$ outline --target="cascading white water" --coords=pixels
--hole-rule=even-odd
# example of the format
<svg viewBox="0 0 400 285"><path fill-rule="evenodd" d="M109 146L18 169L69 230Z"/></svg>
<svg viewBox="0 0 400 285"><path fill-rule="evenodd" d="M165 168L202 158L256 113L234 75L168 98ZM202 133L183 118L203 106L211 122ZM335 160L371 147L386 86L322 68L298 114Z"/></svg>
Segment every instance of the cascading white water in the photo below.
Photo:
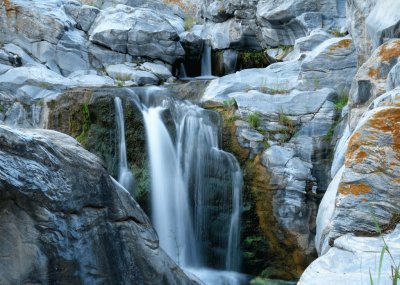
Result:
<svg viewBox="0 0 400 285"><path fill-rule="evenodd" d="M217 234L222 238L216 242L225 253L221 264L228 270L238 270L240 262L239 244L240 238L240 223L242 176L238 163L234 156L218 149L219 135L219 130L208 116L212 113L187 103L174 103L171 107L176 128L175 145L161 116L165 107L148 107L139 104L144 117L150 162L151 178L151 203L153 223L159 235L161 247L180 265L193 273L201 272L200 278L207 284L239 284L239 275L233 272L210 270L206 268L207 264L206 257L210 250L204 245L210 243L207 239L213 234ZM229 220L217 226L218 234L211 227L215 215L221 215L221 211L223 217L230 216ZM217 209L210 210L209 202L214 200L214 196L221 197ZM214 188L213 181L222 177L221 185L225 183L222 187ZM206 280L221 280L216 283Z"/></svg>
<svg viewBox="0 0 400 285"><path fill-rule="evenodd" d="M205 44L203 48L203 51L201 61L201 76L203 77L207 77L212 76L211 56L211 46L207 44Z"/></svg>
<svg viewBox="0 0 400 285"><path fill-rule="evenodd" d="M151 179L151 189L152 221L159 235L161 246L175 261L183 266L189 265L191 261L196 259L196 248L193 231L191 225L191 216L188 205L187 193L184 189L183 184L183 180L179 168L179 163L174 145L166 127L161 118L162 107L149 108L143 107L142 111L144 118L150 159Z"/></svg>
<svg viewBox="0 0 400 285"><path fill-rule="evenodd" d="M116 119L118 130L118 137L119 157L118 178L118 182L127 190L131 193L133 193L135 185L135 181L134 177L132 173L128 167L127 158L126 146L125 133L125 129L124 116L122 104L120 97L115 97L114 102Z"/></svg>
<svg viewBox="0 0 400 285"><path fill-rule="evenodd" d="M188 78L185 66L183 63L180 63L179 72L179 77L180 79L184 79Z"/></svg>
<svg viewBox="0 0 400 285"><path fill-rule="evenodd" d="M243 178L241 170L237 162L235 157L231 154L228 155L232 156L230 160L232 169L232 186L233 190L232 207L232 213L231 217L229 235L227 252L226 261L226 270L237 271L240 269L240 217L242 202L242 196Z"/></svg>

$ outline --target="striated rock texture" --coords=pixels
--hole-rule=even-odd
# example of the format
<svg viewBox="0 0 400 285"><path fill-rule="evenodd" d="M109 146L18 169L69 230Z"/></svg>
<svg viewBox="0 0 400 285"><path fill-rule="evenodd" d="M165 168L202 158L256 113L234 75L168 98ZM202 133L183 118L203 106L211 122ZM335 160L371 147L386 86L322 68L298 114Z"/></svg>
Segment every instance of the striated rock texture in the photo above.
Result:
<svg viewBox="0 0 400 285"><path fill-rule="evenodd" d="M388 253L383 256L383 267L382 274L370 260L376 260L384 245L383 238L387 241L392 256L397 260L400 253L397 244L399 236L398 228L391 232L399 222L399 197L398 193L400 169L399 142L400 89L396 88L378 97L370 104L370 110L363 115L355 129L349 137L344 133L344 138L348 138L345 146L339 147L335 156L339 157L338 161L343 161L344 165L336 174L327 191L321 203L317 218L316 248L321 256L308 268L302 277L299 284L315 284L315 278L324 278L328 284L337 284L344 281L348 284L358 284L369 281L370 271L374 280L380 279L391 283L391 269L394 265ZM366 238L371 235L382 235L378 238Z"/></svg>
<svg viewBox="0 0 400 285"><path fill-rule="evenodd" d="M198 284L189 279L175 263L159 248L158 239L146 216L130 195L110 177L97 157L86 151L73 139L67 136L53 131L12 129L1 125L0 130L0 221L1 235L0 284L6 284L146 284Z"/></svg>
<svg viewBox="0 0 400 285"><path fill-rule="evenodd" d="M397 63L400 56L400 39L393 39L383 44L374 51L371 56L358 70L356 75L353 80L349 98L351 111L350 118L350 126L353 131L359 119L367 109L369 104L375 99L386 91L387 85L387 80L390 72L393 69L389 80L388 84L394 87L397 84L391 80L396 81L396 69L394 68Z"/></svg>
<svg viewBox="0 0 400 285"><path fill-rule="evenodd" d="M375 218L378 224L385 226L390 226L392 221L400 210L397 192L399 182L395 177L399 176L400 166L399 145L400 141L399 130L400 109L396 106L397 97L393 102L384 100L376 105L395 105L391 107L379 107L366 113L352 135L349 139L345 159L345 167L338 186L335 210L330 218L329 224L323 224L320 230L321 236L316 239L320 241L317 247L321 253L326 251L327 245L333 241L335 237L348 233L365 233L376 232Z"/></svg>

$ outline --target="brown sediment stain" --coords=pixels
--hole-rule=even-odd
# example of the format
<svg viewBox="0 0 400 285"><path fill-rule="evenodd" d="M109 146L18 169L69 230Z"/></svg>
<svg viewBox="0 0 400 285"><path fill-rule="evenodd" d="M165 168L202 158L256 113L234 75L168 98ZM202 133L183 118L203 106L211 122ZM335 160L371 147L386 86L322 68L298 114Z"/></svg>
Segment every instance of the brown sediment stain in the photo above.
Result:
<svg viewBox="0 0 400 285"><path fill-rule="evenodd" d="M339 193L343 194L344 195L351 195L358 196L367 194L372 192L372 190L369 186L364 183L356 184L349 184L341 183L339 186Z"/></svg>
<svg viewBox="0 0 400 285"><path fill-rule="evenodd" d="M381 78L380 73L380 69L379 67L377 68L370 67L369 70L368 75L370 78L374 78L379 79Z"/></svg>
<svg viewBox="0 0 400 285"><path fill-rule="evenodd" d="M276 219L274 213L274 207L280 207L274 204L274 196L278 190L270 184L270 174L268 170L262 163L262 157L259 155L252 159L249 156L249 150L241 147L236 136L236 130L234 113L220 105L208 104L207 108L217 111L221 114L224 120L223 131L222 148L234 154L240 163L243 170L244 187L243 190L243 202L248 208L242 213L242 230L246 233L246 237L255 236L261 240L257 242L257 249L252 245L246 245L243 242L243 251L255 253L255 257L245 257L243 260L243 267L250 271L257 269L256 275L265 269L268 273L268 277L289 280L298 278L307 266L312 262L315 257L311 254L307 253L299 247L297 237L283 228ZM260 254L266 252L262 256L269 255L268 260L262 260Z"/></svg>
<svg viewBox="0 0 400 285"><path fill-rule="evenodd" d="M381 56L382 61L384 61L388 62L395 58L399 57L400 55L400 40L396 40L391 44L386 44L381 47L379 53L380 58Z"/></svg>

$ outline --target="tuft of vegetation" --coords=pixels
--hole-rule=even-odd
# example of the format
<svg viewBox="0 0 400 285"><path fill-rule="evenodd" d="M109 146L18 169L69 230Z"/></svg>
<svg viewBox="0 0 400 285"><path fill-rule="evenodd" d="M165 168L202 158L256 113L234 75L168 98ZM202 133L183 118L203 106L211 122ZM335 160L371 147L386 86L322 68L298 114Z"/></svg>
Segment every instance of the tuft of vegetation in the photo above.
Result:
<svg viewBox="0 0 400 285"><path fill-rule="evenodd" d="M82 107L81 111L82 119L82 131L81 133L76 139L79 143L84 144L86 141L90 127L91 124L90 119L90 113L88 104L83 104Z"/></svg>
<svg viewBox="0 0 400 285"><path fill-rule="evenodd" d="M348 93L344 92L343 92L338 96L337 100L333 103L335 103L335 107L337 111L341 111L348 103L348 99L349 97Z"/></svg>
<svg viewBox="0 0 400 285"><path fill-rule="evenodd" d="M282 110L278 115L278 122L282 125L286 127L286 130L281 133L285 136L282 137L285 138L281 143L284 141L289 140L296 132L296 126L295 122L286 115L285 115Z"/></svg>
<svg viewBox="0 0 400 285"><path fill-rule="evenodd" d="M184 27L185 31L190 31L192 28L196 23L195 19L191 16L190 15L186 15L184 21Z"/></svg>
<svg viewBox="0 0 400 285"><path fill-rule="evenodd" d="M384 244L380 253L378 272L378 278L377 283L374 283L372 276L371 269L369 269L369 273L370 285L374 285L375 284L379 285L382 273L382 269L384 254L388 254L391 264L391 273L392 285L396 285L399 283L400 279L400 261L398 264L395 260L385 239L383 235L385 233L384 232L378 222L378 220L371 208L370 211L371 214L377 231Z"/></svg>
<svg viewBox="0 0 400 285"><path fill-rule="evenodd" d="M116 82L117 87L121 87L119 88L124 87L124 82L119 80L114 81Z"/></svg>
<svg viewBox="0 0 400 285"><path fill-rule="evenodd" d="M343 37L349 34L347 33L349 32L341 32L339 28L338 27L334 27L330 29L329 33L335 37Z"/></svg>
<svg viewBox="0 0 400 285"><path fill-rule="evenodd" d="M247 120L251 127L255 129L257 129L259 127L260 121L260 115L257 113L252 113L248 115Z"/></svg>
<svg viewBox="0 0 400 285"><path fill-rule="evenodd" d="M267 67L270 63L264 52L265 51L241 51L238 53L237 62L237 70L239 70L251 68L260 68Z"/></svg>

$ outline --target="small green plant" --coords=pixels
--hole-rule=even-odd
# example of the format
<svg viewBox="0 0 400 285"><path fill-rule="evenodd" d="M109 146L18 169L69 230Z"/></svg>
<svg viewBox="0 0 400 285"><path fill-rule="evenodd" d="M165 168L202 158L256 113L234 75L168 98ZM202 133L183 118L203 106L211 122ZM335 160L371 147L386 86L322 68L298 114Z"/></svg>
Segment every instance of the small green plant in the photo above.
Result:
<svg viewBox="0 0 400 285"><path fill-rule="evenodd" d="M335 27L331 28L329 32L331 32L329 33L335 37L343 37L347 35L349 33L345 32L341 32L339 28L338 27Z"/></svg>
<svg viewBox="0 0 400 285"><path fill-rule="evenodd" d="M248 115L247 120L251 127L255 129L258 128L258 127L260 123L260 115L257 113L252 113Z"/></svg>
<svg viewBox="0 0 400 285"><path fill-rule="evenodd" d="M88 104L83 104L81 109L82 123L82 131L80 135L76 138L78 142L83 143L86 141L90 127L91 122L90 121L90 113Z"/></svg>
<svg viewBox="0 0 400 285"><path fill-rule="evenodd" d="M186 15L184 22L184 27L185 31L190 31L195 24L196 24L196 22L192 16L188 15Z"/></svg>
<svg viewBox="0 0 400 285"><path fill-rule="evenodd" d="M282 132L285 138L287 138L283 140L285 141L291 138L296 132L296 126L295 122L286 115L285 115L283 111L281 111L278 115L278 122L282 125L286 127L286 130Z"/></svg>
<svg viewBox="0 0 400 285"><path fill-rule="evenodd" d="M115 80L118 81L127 81L131 79L131 77L127 74L118 74L115 76Z"/></svg>
<svg viewBox="0 0 400 285"><path fill-rule="evenodd" d="M330 142L332 141L334 134L335 129L337 125L337 123L335 123L331 125L327 133L324 138L325 141Z"/></svg>
<svg viewBox="0 0 400 285"><path fill-rule="evenodd" d="M259 87L259 91L263 93L268 93L267 83L266 83L267 81L264 77L261 82Z"/></svg>
<svg viewBox="0 0 400 285"><path fill-rule="evenodd" d="M286 81L284 82L275 83L275 85L270 88L269 92L271 95L282 94L286 94L290 93L289 87L289 83Z"/></svg>
<svg viewBox="0 0 400 285"><path fill-rule="evenodd" d="M229 109L235 108L236 104L236 102L234 98L230 98L228 99L223 101L224 107L224 108Z"/></svg>
<svg viewBox="0 0 400 285"><path fill-rule="evenodd" d="M262 68L267 66L270 64L264 52L265 51L241 51L238 53L237 62L237 70L240 70L250 68Z"/></svg>
<svg viewBox="0 0 400 285"><path fill-rule="evenodd" d="M114 81L116 82L117 87L124 87L124 82L119 80Z"/></svg>
<svg viewBox="0 0 400 285"><path fill-rule="evenodd" d="M337 111L340 111L347 105L348 101L348 94L345 92L341 92L341 94L340 94L335 102L335 107Z"/></svg>

